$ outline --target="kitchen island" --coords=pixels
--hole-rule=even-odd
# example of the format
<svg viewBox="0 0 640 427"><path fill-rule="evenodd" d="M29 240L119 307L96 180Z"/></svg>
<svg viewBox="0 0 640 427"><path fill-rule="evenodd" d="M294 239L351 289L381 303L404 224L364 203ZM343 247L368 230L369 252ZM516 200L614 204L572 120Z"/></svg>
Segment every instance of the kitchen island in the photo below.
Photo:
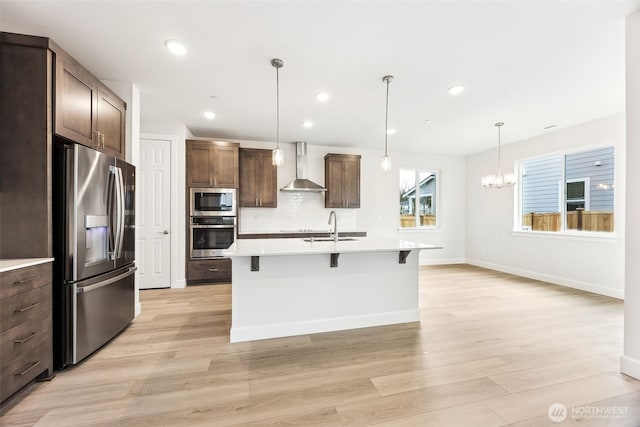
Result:
<svg viewBox="0 0 640 427"><path fill-rule="evenodd" d="M238 239L225 254L232 259L232 322L230 336L231 342L238 342L409 322L419 321L418 293L419 277L419 254L420 250L441 249L437 246L409 241L372 238L361 238L336 241L326 239Z"/></svg>

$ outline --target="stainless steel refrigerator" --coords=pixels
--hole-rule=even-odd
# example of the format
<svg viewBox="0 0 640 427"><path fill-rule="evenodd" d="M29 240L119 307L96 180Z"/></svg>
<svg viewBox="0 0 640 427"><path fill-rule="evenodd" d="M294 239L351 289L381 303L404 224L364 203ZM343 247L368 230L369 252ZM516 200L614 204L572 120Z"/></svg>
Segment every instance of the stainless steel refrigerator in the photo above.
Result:
<svg viewBox="0 0 640 427"><path fill-rule="evenodd" d="M54 345L54 367L59 368L78 363L104 345L125 328L134 319L135 229L135 166L81 145L56 140L54 144L53 217L54 272L53 295Z"/></svg>

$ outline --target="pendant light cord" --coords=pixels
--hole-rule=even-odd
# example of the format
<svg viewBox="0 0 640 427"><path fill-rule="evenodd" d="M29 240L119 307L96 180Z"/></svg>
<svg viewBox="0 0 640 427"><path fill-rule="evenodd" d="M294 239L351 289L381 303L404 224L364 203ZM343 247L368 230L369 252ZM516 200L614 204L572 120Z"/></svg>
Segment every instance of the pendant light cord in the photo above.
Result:
<svg viewBox="0 0 640 427"><path fill-rule="evenodd" d="M495 125L498 129L498 177L502 176L501 169L501 128L504 124L504 122L499 122L495 123Z"/></svg>
<svg viewBox="0 0 640 427"><path fill-rule="evenodd" d="M277 145L277 149L279 149L279 67L276 67L276 77L277 89L276 98L277 108L276 107L277 114L276 112L277 120L276 139Z"/></svg>
<svg viewBox="0 0 640 427"><path fill-rule="evenodd" d="M386 79L386 96L385 117L385 151L384 156L387 157L388 155L387 151L388 125L388 113L389 91L389 87L390 79Z"/></svg>
<svg viewBox="0 0 640 427"><path fill-rule="evenodd" d="M499 176L503 175L501 173L501 126L498 126L498 176Z"/></svg>

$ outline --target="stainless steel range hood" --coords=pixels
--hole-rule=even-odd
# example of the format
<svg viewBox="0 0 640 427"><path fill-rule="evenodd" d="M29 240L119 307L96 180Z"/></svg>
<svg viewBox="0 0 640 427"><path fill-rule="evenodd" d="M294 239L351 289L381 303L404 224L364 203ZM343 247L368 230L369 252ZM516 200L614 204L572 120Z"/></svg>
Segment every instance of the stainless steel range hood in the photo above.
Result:
<svg viewBox="0 0 640 427"><path fill-rule="evenodd" d="M281 191L300 192L324 192L327 190L322 186L308 179L308 169L307 146L307 142L296 142L296 179L287 185L281 188Z"/></svg>

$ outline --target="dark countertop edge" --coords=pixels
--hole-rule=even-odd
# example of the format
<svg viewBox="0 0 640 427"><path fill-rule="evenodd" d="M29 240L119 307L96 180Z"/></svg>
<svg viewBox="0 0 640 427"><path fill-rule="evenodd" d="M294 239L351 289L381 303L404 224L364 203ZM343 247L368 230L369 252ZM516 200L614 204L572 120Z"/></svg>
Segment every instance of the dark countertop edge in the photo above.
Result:
<svg viewBox="0 0 640 427"><path fill-rule="evenodd" d="M289 238L299 238L320 237L330 237L330 233L326 232L325 233L319 232L321 233L296 232L298 233L248 233L238 234L237 239L266 239ZM350 237L366 237L368 233L364 232L339 232L339 236Z"/></svg>

